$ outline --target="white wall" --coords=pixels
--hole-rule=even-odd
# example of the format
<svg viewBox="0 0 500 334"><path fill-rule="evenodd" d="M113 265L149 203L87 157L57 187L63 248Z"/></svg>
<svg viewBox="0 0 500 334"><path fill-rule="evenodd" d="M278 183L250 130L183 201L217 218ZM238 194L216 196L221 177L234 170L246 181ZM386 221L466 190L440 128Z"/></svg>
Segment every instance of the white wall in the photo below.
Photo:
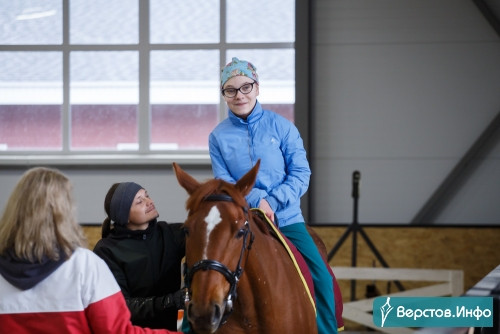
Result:
<svg viewBox="0 0 500 334"><path fill-rule="evenodd" d="M70 178L73 184L79 222L86 223L100 224L106 216L104 209L104 199L108 190L113 183L131 181L135 182L147 189L160 214L160 219L170 222L184 222L186 217L185 202L187 198L187 193L178 183L170 164L162 166L151 167L109 168L93 168L59 167L59 169ZM2 210L12 190L24 171L25 170L11 168L6 170L0 169L0 206ZM210 168L184 166L180 163L182 168L201 182L213 176Z"/></svg>
<svg viewBox="0 0 500 334"><path fill-rule="evenodd" d="M312 215L315 222L351 222L353 209L351 194L353 170L361 171L361 196L359 200L359 221L366 223L409 223L447 175L500 110L500 40L471 0L317 0L312 7L313 43L312 93L313 113L312 134L313 150ZM500 147L497 146L485 159L464 186L435 221L435 223L465 223L500 224L500 206L496 204L500 195Z"/></svg>

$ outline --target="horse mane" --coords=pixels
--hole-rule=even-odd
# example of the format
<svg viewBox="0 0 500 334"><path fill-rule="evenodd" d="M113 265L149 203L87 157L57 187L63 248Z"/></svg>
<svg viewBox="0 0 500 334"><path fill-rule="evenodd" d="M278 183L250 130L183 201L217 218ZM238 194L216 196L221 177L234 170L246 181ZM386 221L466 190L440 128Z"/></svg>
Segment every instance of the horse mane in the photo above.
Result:
<svg viewBox="0 0 500 334"><path fill-rule="evenodd" d="M259 211L252 211L252 215L253 221L257 227L262 233L267 235L271 235L271 229L268 225L265 218L263 213Z"/></svg>

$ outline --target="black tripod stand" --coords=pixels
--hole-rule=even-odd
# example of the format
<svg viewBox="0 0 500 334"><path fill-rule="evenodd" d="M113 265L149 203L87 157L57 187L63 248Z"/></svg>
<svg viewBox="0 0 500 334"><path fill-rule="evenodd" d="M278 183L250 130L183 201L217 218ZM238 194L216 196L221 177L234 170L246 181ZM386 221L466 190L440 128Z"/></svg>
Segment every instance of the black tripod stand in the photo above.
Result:
<svg viewBox="0 0 500 334"><path fill-rule="evenodd" d="M348 237L351 232L352 234L352 243L351 266L356 268L357 262L357 233L359 232L373 253L382 265L384 267L388 268L389 266L358 222L358 210L359 186L361 175L359 171L354 171L352 177L352 195L354 203L353 210L353 221L328 254L328 262L335 254ZM351 280L351 300L355 301L356 282L355 280ZM405 289L399 281L394 281L400 291Z"/></svg>

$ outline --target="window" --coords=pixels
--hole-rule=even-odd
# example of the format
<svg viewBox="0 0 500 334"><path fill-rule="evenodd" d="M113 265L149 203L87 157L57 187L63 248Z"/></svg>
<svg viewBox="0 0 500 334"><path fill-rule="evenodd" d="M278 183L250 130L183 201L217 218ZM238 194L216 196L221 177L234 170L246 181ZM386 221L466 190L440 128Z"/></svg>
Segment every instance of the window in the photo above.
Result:
<svg viewBox="0 0 500 334"><path fill-rule="evenodd" d="M208 156L208 134L228 113L220 94L219 70L234 56L252 61L257 67L261 81L261 93L259 100L264 106L281 114L293 121L295 97L295 2L291 0L257 0L244 2L237 0L1 0L0 18L3 28L0 32L0 163L26 156L67 161L91 162L95 159L107 159L112 163L125 157L154 159L174 154L178 157Z"/></svg>

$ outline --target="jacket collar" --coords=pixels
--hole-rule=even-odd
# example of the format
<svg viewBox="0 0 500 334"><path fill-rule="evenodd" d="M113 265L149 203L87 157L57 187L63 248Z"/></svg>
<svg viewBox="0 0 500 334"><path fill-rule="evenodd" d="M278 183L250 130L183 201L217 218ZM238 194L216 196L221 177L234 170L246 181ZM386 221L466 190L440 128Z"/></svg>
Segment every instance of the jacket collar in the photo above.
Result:
<svg viewBox="0 0 500 334"><path fill-rule="evenodd" d="M246 120L245 120L241 118L236 115L229 109L228 116L231 121L232 122L237 125L240 124L245 124L245 125L254 123L258 121L262 116L263 114L263 110L261 104L257 101L256 100L256 105L252 111L248 116Z"/></svg>
<svg viewBox="0 0 500 334"><path fill-rule="evenodd" d="M125 227L126 226L115 225L108 237L116 239L149 239L157 223L157 219L153 219L155 220L150 221L148 227L144 230L131 230Z"/></svg>

